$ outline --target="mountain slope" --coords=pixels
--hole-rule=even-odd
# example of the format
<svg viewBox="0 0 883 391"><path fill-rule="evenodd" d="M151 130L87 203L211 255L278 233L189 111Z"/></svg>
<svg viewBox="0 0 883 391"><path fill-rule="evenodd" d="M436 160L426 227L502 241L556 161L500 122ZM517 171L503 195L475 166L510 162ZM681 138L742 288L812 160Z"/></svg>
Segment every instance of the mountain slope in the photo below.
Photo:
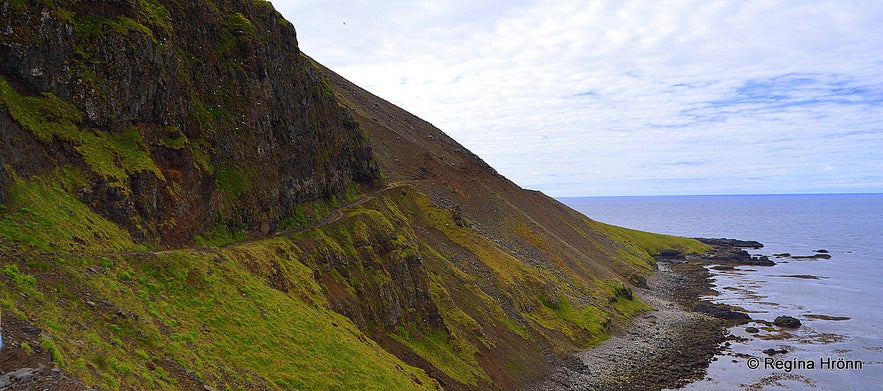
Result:
<svg viewBox="0 0 883 391"><path fill-rule="evenodd" d="M666 248L697 251L703 247L688 240L637 232L598 223L538 192L524 190L500 175L475 155L430 124L352 84L321 65L317 65L372 141L381 171L390 182L407 184L426 197L430 207L446 218L435 223L411 218L423 247L427 248L425 259L432 280L451 297L445 319L459 319L461 324L446 324L453 335L474 346L477 359L488 378L495 384L510 388L543 372L562 353L589 346L604 339L616 324L647 307L631 298L629 286L653 271L652 254ZM427 225L436 227L433 231L421 230Z"/></svg>
<svg viewBox="0 0 883 391"><path fill-rule="evenodd" d="M175 245L190 242L197 234L208 239L223 234L262 235L298 214L298 204L344 193L354 182L369 183L377 178L377 170L363 136L346 111L340 108L309 62L298 51L294 30L266 1L187 2L142 0L80 1L5 1L0 9L4 26L0 35L0 97L4 104L0 119L4 127L0 181L0 203L10 198L6 188L19 176L45 175L58 166L74 168L62 174L78 200L144 242Z"/></svg>
<svg viewBox="0 0 883 391"><path fill-rule="evenodd" d="M667 248L701 251L699 242L623 229L594 222L543 194L519 188L438 129L350 83L298 52L293 28L263 0L178 2L173 0L5 1L0 8L5 25L0 27L0 164L0 301L4 322L3 373L35 361L54 363L81 382L98 388L179 389L420 389L514 389L539 376L569 352L596 344L629 317L647 308L629 290L654 269L651 255Z"/></svg>

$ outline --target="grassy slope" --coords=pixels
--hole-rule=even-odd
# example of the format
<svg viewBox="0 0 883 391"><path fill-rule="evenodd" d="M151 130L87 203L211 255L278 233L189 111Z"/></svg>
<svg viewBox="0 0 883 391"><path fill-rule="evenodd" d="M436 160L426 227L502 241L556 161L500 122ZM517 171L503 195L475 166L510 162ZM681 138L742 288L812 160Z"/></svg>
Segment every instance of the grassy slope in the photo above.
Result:
<svg viewBox="0 0 883 391"><path fill-rule="evenodd" d="M85 208L71 209L63 223L44 226L39 235L62 238L71 223L81 235L90 233L85 227L94 227L93 239L72 253L27 251L27 229L6 236L23 247L14 254L4 250L0 306L47 331L36 347L88 383L108 388L137 385L157 389L190 388L186 374L193 374L207 384L221 388L381 388L407 389L434 384L422 370L407 365L375 344L351 320L329 309L328 287L313 278L322 258L334 254L356 261L350 268L372 269L358 247L392 235L398 243L398 253L416 252L424 259L432 298L444 320L444 329L424 328L417 322L406 322L385 332L459 384L480 387L501 380L493 377L480 352L513 349L543 342L563 351L591 345L605 338L612 319L630 316L647 307L616 292L626 286L616 280L602 280L590 285L575 283L516 259L467 227L458 226L449 210L439 208L412 186L402 185L374 195L371 201L345 210L345 217L328 225L294 235L229 246L158 252L116 250L137 247L118 229L118 236L99 233L112 225ZM14 194L25 194L30 203L6 205L4 215L21 216L22 210L64 197L64 190L30 189L45 185L39 178L19 183ZM651 249L687 241L602 226L629 244L622 249L637 257ZM515 377L543 358L525 348L525 355L507 354L502 366ZM489 265L486 275L474 275L461 260L469 254ZM502 302L516 301L518 312L505 311ZM554 299L544 295L550 285L559 292ZM356 282L338 277L340 284L352 289ZM597 301L585 303L584 291ZM381 270L371 278L390 277ZM60 243L66 250L79 242ZM286 282L281 291L277 274ZM45 204L38 210L53 210Z"/></svg>
<svg viewBox="0 0 883 391"><path fill-rule="evenodd" d="M61 189L44 188L39 177L13 187L14 199L25 200L5 205L0 284L0 303L7 315L12 314L46 330L34 346L37 352L51 354L54 361L90 384L103 388L132 387L158 389L191 388L186 375L192 373L211 387L251 389L257 387L307 389L405 389L434 384L421 370L408 366L365 337L349 319L330 310L325 295L307 267L297 261L300 252L289 239L277 238L225 248L205 248L162 252L116 251L120 248L138 249L120 229L113 230L114 236L103 231L114 226L82 206L67 209L61 224L45 224L33 231L22 215L34 219L60 213L47 204L60 199L74 205ZM30 242L31 232L39 232L39 237L55 237L65 249L78 245L74 252L38 252ZM291 288L286 293L273 288L261 273L278 263ZM63 241L69 230L91 238L87 244Z"/></svg>
<svg viewBox="0 0 883 391"><path fill-rule="evenodd" d="M13 340L22 350L50 355L55 362L89 384L102 388L191 389L206 385L221 389L380 389L435 388L427 373L442 380L447 388L510 388L541 372L548 356L594 345L608 336L611 325L648 307L628 297L627 276L652 272L651 254L665 248L702 250L695 242L598 224L539 194L527 192L500 177L441 132L362 92L356 97L345 83L329 75L331 86L376 143L378 159L393 187L366 195L369 201L341 210L342 218L289 236L223 246L224 232L204 242L215 246L156 252L134 242L130 234L81 204L74 195L92 174L124 180L132 172L149 171L161 176L138 132L131 130L113 136L81 128L82 113L54 96L21 97L0 79L0 105L41 142L68 142L82 157L86 167L63 166L40 176L18 177L8 187L9 201L0 207L0 306L7 312L45 330L31 341ZM351 319L340 314L348 305L368 313L384 306L383 288L398 285L392 266L409 259L416 262L410 276L425 276L428 301L401 302L401 317L381 325L372 317ZM303 206L313 214L290 225L303 226L334 213L335 200ZM433 312L441 317L438 326L426 321ZM343 260L339 266L327 266L332 260Z"/></svg>
<svg viewBox="0 0 883 391"><path fill-rule="evenodd" d="M193 389L203 383L220 388L251 389L258 387L332 389L433 388L434 383L422 370L408 366L367 338L348 318L330 310L323 292L283 238L225 248L148 252L126 231L97 214L74 197L77 190L88 184L87 175L99 175L125 181L128 174L146 170L159 173L140 135L134 129L114 136L81 128L82 112L51 94L32 97L19 95L0 77L0 108L43 143L69 142L85 161L86 167L61 166L45 174L23 178L4 166L15 182L7 185L8 201L0 206L0 304L6 312L46 331L31 341L13 341L28 353L50 355L53 361L88 383L103 388ZM268 263L285 263L286 277L293 288L284 293L267 284L259 272ZM329 210L326 202L303 206L306 213ZM311 218L305 215L302 221L291 221L290 225L305 225Z"/></svg>

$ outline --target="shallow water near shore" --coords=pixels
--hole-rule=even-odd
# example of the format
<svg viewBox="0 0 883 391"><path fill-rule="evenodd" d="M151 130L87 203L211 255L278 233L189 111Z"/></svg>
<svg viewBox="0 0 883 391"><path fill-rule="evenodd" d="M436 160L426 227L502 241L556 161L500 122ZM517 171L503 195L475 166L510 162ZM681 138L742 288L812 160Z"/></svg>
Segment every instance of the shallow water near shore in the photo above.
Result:
<svg viewBox="0 0 883 391"><path fill-rule="evenodd" d="M593 197L560 199L566 204L598 221L641 230L692 237L723 237L759 241L766 246L761 249L748 249L750 253L768 255L777 263L774 267L740 266L732 270L712 270L718 295L712 298L716 302L734 305L745 309L753 319L771 322L780 314L795 317L803 323L795 330L754 322L732 328L731 333L738 338L711 363L705 379L688 385L684 389L802 390L807 389L872 389L883 383L883 266L883 246L880 242L883 231L883 194L850 194L843 195L677 196L647 197ZM789 257L773 257L773 254L789 253L793 256L817 255L817 250L826 250L831 259L796 259ZM786 352L773 355L763 353L767 348ZM757 333L746 332L748 326L759 328Z"/></svg>

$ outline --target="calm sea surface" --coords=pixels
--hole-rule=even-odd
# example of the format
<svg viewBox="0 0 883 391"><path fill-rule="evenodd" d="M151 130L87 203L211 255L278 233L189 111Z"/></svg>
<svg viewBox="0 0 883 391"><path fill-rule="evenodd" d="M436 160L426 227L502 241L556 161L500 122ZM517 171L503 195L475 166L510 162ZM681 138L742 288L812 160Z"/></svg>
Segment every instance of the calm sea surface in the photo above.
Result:
<svg viewBox="0 0 883 391"><path fill-rule="evenodd" d="M598 221L641 230L691 237L733 238L760 241L766 247L748 252L770 256L774 254L813 255L815 250L826 249L832 257L827 260L797 260L789 258L771 258L778 263L771 267L740 267L735 271L714 271L716 288L720 293L713 301L741 306L755 319L771 321L781 314L801 319L802 327L782 333L757 322L733 328L730 332L746 341L732 341L730 347L711 364L706 379L689 385L687 389L802 390L883 389L883 194L848 194L844 195L775 195L560 198L562 202ZM788 352L770 356L761 351L771 348ZM757 334L746 333L746 325L763 329ZM749 368L756 361L760 368Z"/></svg>

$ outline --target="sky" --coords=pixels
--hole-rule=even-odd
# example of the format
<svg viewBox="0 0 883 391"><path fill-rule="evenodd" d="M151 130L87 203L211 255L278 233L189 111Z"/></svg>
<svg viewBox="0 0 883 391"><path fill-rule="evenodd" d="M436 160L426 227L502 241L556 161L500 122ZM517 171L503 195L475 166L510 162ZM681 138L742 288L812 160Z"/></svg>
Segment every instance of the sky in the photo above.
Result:
<svg viewBox="0 0 883 391"><path fill-rule="evenodd" d="M527 1L523 0L355 1L272 0L273 5L295 26L300 50L355 83L437 126L519 185L555 196L841 193L883 192L883 1L713 1Z"/></svg>

